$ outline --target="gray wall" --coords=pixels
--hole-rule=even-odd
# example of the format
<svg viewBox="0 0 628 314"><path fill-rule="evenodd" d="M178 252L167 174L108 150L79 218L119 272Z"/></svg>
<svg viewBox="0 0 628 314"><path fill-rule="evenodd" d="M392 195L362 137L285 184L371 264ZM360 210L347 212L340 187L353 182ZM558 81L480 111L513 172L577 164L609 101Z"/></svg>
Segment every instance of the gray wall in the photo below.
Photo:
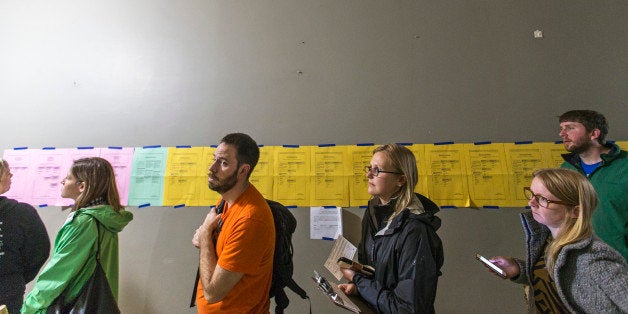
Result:
<svg viewBox="0 0 628 314"><path fill-rule="evenodd" d="M293 1L147 1L0 1L0 104L4 111L0 148L57 146L210 145L229 132L243 130L265 145L374 142L509 141L523 140L550 141L557 139L557 115L572 108L591 108L605 113L611 125L610 139L628 140L628 130L625 125L628 73L628 1L574 1L540 0L524 1L478 0L400 1L349 0ZM137 217L121 235L121 307L128 313L185 313L196 265L196 252L189 240L205 214L205 208L129 208ZM521 288L490 276L473 258L473 253L523 255L523 240L516 214L522 209L483 210L459 209L442 211L446 259L437 302L437 312L524 312ZM332 243L308 239L309 210L302 208L293 210L300 224L295 236L297 281L309 291L314 313L337 311L310 284L311 269L320 269ZM349 238L357 241L361 209L345 209L345 229ZM39 209L53 237L65 217L57 208ZM292 297L291 312L307 310L307 303ZM535 40L531 34L539 28L546 37Z"/></svg>

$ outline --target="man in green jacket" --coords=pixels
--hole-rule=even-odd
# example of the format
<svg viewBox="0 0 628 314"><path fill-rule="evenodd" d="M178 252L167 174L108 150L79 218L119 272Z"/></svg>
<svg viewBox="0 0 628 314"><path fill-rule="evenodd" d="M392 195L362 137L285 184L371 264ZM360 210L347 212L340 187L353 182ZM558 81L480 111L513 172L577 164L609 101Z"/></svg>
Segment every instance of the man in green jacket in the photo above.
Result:
<svg viewBox="0 0 628 314"><path fill-rule="evenodd" d="M559 117L560 127L560 136L566 149L570 153L561 155L565 161L561 167L575 170L587 176L598 194L599 200L599 205L593 213L592 222L595 232L601 239L620 252L624 258L628 260L628 163L627 152L612 143L605 143L605 137L608 132L608 124L603 114L590 110L575 110L564 113Z"/></svg>

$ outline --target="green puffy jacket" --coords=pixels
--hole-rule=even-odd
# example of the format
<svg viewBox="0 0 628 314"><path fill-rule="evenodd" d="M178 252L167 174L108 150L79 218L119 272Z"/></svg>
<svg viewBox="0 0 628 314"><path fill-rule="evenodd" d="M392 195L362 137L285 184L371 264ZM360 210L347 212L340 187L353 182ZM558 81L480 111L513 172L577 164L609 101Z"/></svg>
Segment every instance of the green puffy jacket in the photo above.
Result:
<svg viewBox="0 0 628 314"><path fill-rule="evenodd" d="M117 214L110 205L98 205L98 206L83 208L71 213L57 235L51 257L39 276L32 291L27 296L21 310L23 314L38 313L44 313L49 305L66 289L66 298L72 300L76 297L95 269L98 246L96 240L98 236L97 221L100 222L100 254L101 264L106 274L113 293L117 299L118 291L118 234L133 218L133 213L123 210Z"/></svg>
<svg viewBox="0 0 628 314"><path fill-rule="evenodd" d="M601 154L602 163L588 177L597 192L599 199L598 207L593 211L592 222L596 234L604 241L612 247L619 251L624 258L628 261L628 163L627 152L622 150L615 144L606 144L611 149L608 154ZM565 161L561 167L576 170L584 175L584 171L580 163L580 159L578 155L574 153L562 155Z"/></svg>

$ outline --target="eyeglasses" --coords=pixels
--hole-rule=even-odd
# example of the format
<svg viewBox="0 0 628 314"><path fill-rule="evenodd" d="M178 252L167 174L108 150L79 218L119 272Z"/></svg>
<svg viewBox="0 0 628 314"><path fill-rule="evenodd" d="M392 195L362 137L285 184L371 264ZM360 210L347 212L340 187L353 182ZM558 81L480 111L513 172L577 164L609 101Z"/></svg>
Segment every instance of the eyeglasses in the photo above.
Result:
<svg viewBox="0 0 628 314"><path fill-rule="evenodd" d="M560 204L565 205L570 205L566 203L561 201L548 200L548 199L540 195L538 195L531 191L531 189L527 187L523 187L525 197L529 200L532 200L532 198L535 198L536 202L542 207L547 208L552 203Z"/></svg>
<svg viewBox="0 0 628 314"><path fill-rule="evenodd" d="M388 173L401 175L404 173L389 171L385 171L378 168L374 168L370 166L365 166L365 172L368 174L373 174L374 177L376 177L380 174L378 173Z"/></svg>

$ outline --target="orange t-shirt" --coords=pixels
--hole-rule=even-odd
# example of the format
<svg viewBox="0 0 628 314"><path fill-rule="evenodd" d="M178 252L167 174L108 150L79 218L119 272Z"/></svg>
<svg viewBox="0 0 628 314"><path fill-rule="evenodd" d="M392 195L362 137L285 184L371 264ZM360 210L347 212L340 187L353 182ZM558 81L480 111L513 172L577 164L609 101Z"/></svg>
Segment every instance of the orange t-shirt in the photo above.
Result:
<svg viewBox="0 0 628 314"><path fill-rule="evenodd" d="M243 277L225 297L221 302L209 304L204 298L201 280L197 287L197 307L199 313L268 313L270 309L269 293L272 277L275 236L274 222L271 210L264 198L253 185L250 185L243 194L239 196L232 206L225 205L222 216L223 222L222 229L218 236L216 244L216 251L218 258L218 265L224 269L233 272L244 273Z"/></svg>

